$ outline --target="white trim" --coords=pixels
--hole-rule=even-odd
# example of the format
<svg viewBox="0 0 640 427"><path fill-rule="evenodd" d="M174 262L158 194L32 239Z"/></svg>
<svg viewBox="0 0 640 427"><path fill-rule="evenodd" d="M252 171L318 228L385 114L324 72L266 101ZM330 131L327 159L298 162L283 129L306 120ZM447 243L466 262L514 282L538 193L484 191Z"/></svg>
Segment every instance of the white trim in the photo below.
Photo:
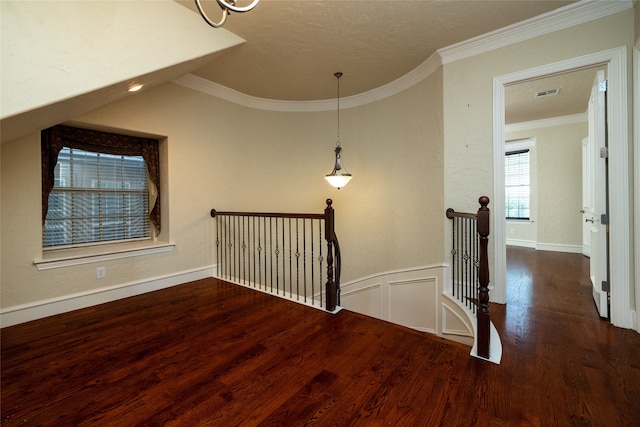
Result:
<svg viewBox="0 0 640 427"><path fill-rule="evenodd" d="M471 351L471 356L484 360L500 365L502 353L502 346L500 337L492 321L490 324L490 341L489 358L487 359L478 355L477 350L477 340L474 340L474 344Z"/></svg>
<svg viewBox="0 0 640 427"><path fill-rule="evenodd" d="M386 277L403 273L407 273L420 272L425 270L438 269L446 269L448 266L448 264L433 264L424 266L405 268L407 269L400 269L387 271L374 274L345 283L340 284L343 291L345 287L349 287L363 282L372 280L377 279L386 279ZM429 277L435 277L433 276L426 276Z"/></svg>
<svg viewBox="0 0 640 427"><path fill-rule="evenodd" d="M506 141L505 146L505 154L510 152L519 151L535 147L536 143L536 137L513 141ZM522 221L516 220L511 220L518 223L522 223Z"/></svg>
<svg viewBox="0 0 640 427"><path fill-rule="evenodd" d="M34 260L34 263L39 271L45 270L107 261L138 256L162 253L171 251L175 248L175 243L171 242L169 243L155 243L151 245L147 243L143 246L137 246L99 252L97 253L88 253L70 254L53 258Z"/></svg>
<svg viewBox="0 0 640 427"><path fill-rule="evenodd" d="M265 285L253 282L244 282L232 277L221 277L220 279L235 285L240 286L255 291L267 294L303 305L312 308L336 315L342 308L341 306L337 306L333 311L328 311L324 305L325 301L321 298L326 294L323 292L317 292L310 297L306 297L306 302L304 296L295 294L287 296L287 290L277 289L271 289Z"/></svg>
<svg viewBox="0 0 640 427"><path fill-rule="evenodd" d="M624 11L633 7L633 1L595 1L583 0L538 16L488 33L438 50L444 64L446 64L501 48L537 37Z"/></svg>
<svg viewBox="0 0 640 427"><path fill-rule="evenodd" d="M495 77L493 87L494 105L493 109L494 115L493 131L494 137L494 232L494 280L495 286L493 294L496 302L506 302L506 246L504 212L504 165L502 161L504 154L505 126L505 103L504 99L505 85L532 78L554 73L562 72L597 64L608 63L609 91L610 174L609 181L611 198L610 202L611 238L610 256L611 276L611 322L617 327L632 328L632 316L629 302L630 268L629 251L631 247L629 228L630 221L629 202L629 175L628 154L629 150L628 129L626 46L619 47L530 69Z"/></svg>
<svg viewBox="0 0 640 427"><path fill-rule="evenodd" d="M586 111L585 113L563 116L518 123L509 124L505 126L505 132L508 133L543 128L566 125L585 122L588 122L588 117Z"/></svg>
<svg viewBox="0 0 640 427"><path fill-rule="evenodd" d="M470 311L469 308L465 307L457 298L452 295L443 292L442 294L443 300L441 304L442 306L442 318L440 321L442 325L442 334L449 336L457 336L462 337L475 339L476 334L475 321L471 320L476 318ZM458 329L450 328L447 323L447 313L460 321L465 327L465 329ZM462 313L466 314L463 317Z"/></svg>
<svg viewBox="0 0 640 427"><path fill-rule="evenodd" d="M633 195L634 195L635 215L634 223L635 235L634 241L635 243L634 251L635 255L635 295L636 299L635 303L634 320L635 329L640 333L640 320L636 313L640 310L640 39L639 37L633 50L633 81L634 91L633 96L634 100L633 115L634 141L635 139L634 148L635 167L633 172L635 179ZM640 8L640 5L635 6Z"/></svg>
<svg viewBox="0 0 640 427"><path fill-rule="evenodd" d="M511 239L507 238L506 241L506 245L509 246L523 247L527 248L536 249L537 247L537 242L529 240L515 239Z"/></svg>
<svg viewBox="0 0 640 427"><path fill-rule="evenodd" d="M160 276L102 288L94 289L88 291L11 307L0 310L0 323L2 327L6 327L46 317L109 302L166 288L201 279L216 276L217 266L206 266L199 268Z"/></svg>
<svg viewBox="0 0 640 427"><path fill-rule="evenodd" d="M549 243L536 243L536 250L557 252L572 253L582 254L582 249L583 249L582 245L572 245Z"/></svg>

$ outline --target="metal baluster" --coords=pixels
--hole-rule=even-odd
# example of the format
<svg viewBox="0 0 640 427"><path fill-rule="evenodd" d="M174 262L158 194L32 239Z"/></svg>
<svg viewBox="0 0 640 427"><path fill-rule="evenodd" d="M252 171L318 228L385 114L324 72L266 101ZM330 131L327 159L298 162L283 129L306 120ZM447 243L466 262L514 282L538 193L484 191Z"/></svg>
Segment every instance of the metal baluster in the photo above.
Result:
<svg viewBox="0 0 640 427"><path fill-rule="evenodd" d="M278 218L275 218L276 224L276 252L275 250L276 258L276 294L280 295L280 273L279 275L280 269L280 248L278 248Z"/></svg>
<svg viewBox="0 0 640 427"><path fill-rule="evenodd" d="M307 256L307 252L306 248L307 244L306 232L307 228L306 223L306 219L303 219L303 272L304 294L304 302L307 303L307 261L306 263Z"/></svg>
<svg viewBox="0 0 640 427"><path fill-rule="evenodd" d="M292 238L291 219L290 217L288 223L289 227L289 283L290 299L292 296L292 288L293 284L292 265Z"/></svg>
<svg viewBox="0 0 640 427"><path fill-rule="evenodd" d="M314 246L314 239L313 218L310 221L310 230L311 236L310 240L311 248L311 292L312 304L315 304L315 272L314 265L315 267Z"/></svg>
<svg viewBox="0 0 640 427"><path fill-rule="evenodd" d="M261 253L262 249L261 244L261 218L257 218L258 228L258 243L257 250L258 266L258 270L257 274L258 274L257 286L260 287L262 282L262 276L261 257Z"/></svg>
<svg viewBox="0 0 640 427"><path fill-rule="evenodd" d="M274 255L273 248L273 232L272 217L269 217L269 270L270 286L270 290L273 291L273 253Z"/></svg>
<svg viewBox="0 0 640 427"><path fill-rule="evenodd" d="M295 253L296 259L296 292L297 298L295 299L299 300L300 296L300 289L299 291L300 283L300 279L299 277L300 273L299 260L300 256L299 245L299 224L300 220L296 218L296 255Z"/></svg>

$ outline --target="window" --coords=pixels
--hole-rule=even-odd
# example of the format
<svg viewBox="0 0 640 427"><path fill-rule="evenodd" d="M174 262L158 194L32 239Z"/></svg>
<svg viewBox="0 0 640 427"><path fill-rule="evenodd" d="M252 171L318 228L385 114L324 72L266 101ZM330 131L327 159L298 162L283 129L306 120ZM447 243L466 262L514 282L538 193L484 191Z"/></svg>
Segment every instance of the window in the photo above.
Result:
<svg viewBox="0 0 640 427"><path fill-rule="evenodd" d="M157 140L133 137L64 126L57 126L43 131L42 138L43 178L43 248L58 248L82 245L148 239L152 237L152 224L159 232L160 226L158 191L158 147Z"/></svg>
<svg viewBox="0 0 640 427"><path fill-rule="evenodd" d="M505 207L506 219L530 219L530 159L529 150L520 150L522 151L507 152L505 158Z"/></svg>
<svg viewBox="0 0 640 427"><path fill-rule="evenodd" d="M141 156L129 156L104 154L64 147L59 154L55 170L55 184L49 196L49 208L45 222L44 235L44 247L74 245L110 241L150 238L148 173L144 160Z"/></svg>

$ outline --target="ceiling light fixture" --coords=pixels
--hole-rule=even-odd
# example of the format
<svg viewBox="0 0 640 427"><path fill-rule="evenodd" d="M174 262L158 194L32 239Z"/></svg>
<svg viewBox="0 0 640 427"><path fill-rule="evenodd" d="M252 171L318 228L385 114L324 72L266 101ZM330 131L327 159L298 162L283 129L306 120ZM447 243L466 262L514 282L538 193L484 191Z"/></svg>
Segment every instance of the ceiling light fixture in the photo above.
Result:
<svg viewBox="0 0 640 427"><path fill-rule="evenodd" d="M341 152L342 150L340 142L340 87L339 78L343 75L340 71L333 74L337 79L337 141L335 151L335 164L332 172L324 177L333 187L339 189L347 185L347 183L351 180L352 176L343 166L341 162Z"/></svg>
<svg viewBox="0 0 640 427"><path fill-rule="evenodd" d="M134 84L130 84L128 90L130 92L135 92L141 90L143 86L143 84L135 83Z"/></svg>
<svg viewBox="0 0 640 427"><path fill-rule="evenodd" d="M246 12L252 10L257 4L260 0L254 0L247 6L239 7L241 6L236 6L236 0L216 0L219 6L222 10L222 16L219 22L216 22L210 19L204 10L201 4L201 0L194 0L196 4L198 10L200 14L203 18L207 24L215 28L222 27L226 21L227 17L231 11L235 12L240 13Z"/></svg>

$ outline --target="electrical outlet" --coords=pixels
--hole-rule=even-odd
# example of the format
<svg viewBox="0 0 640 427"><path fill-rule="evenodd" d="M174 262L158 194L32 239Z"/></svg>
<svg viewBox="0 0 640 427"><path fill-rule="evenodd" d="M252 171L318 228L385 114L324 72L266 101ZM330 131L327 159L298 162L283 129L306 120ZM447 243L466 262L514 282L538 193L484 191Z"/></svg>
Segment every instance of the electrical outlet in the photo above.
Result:
<svg viewBox="0 0 640 427"><path fill-rule="evenodd" d="M96 269L96 275L97 279L101 279L105 277L106 275L106 268L104 267L99 267L97 268Z"/></svg>

